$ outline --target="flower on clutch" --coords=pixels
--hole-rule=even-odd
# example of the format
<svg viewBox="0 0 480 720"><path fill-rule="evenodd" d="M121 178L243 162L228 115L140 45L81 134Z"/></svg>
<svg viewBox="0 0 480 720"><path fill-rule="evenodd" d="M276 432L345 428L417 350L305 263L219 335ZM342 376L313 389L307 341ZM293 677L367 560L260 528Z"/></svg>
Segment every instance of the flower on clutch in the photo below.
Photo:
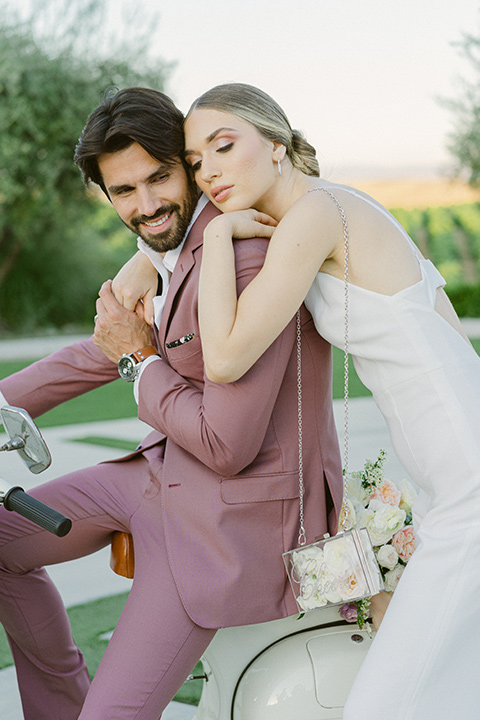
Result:
<svg viewBox="0 0 480 720"><path fill-rule="evenodd" d="M394 592L407 563L415 550L415 539L412 524L411 510L417 496L414 486L408 480L403 480L398 486L384 477L383 466L386 460L386 452L382 449L375 463L368 459L362 471L353 473L347 484L344 507L353 506L353 512L346 510L347 518L354 518L349 528L367 527L382 574L387 592ZM357 622L362 628L366 615L366 600L342 605L339 609L340 616L349 622ZM357 614L354 613L353 607L357 607ZM339 527L344 527L340 521Z"/></svg>

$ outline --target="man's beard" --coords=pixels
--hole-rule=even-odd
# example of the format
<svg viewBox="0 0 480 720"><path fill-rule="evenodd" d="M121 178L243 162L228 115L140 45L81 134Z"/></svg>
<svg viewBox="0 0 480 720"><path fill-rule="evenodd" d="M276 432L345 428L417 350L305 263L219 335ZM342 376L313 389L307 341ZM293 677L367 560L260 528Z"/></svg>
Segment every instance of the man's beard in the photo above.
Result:
<svg viewBox="0 0 480 720"><path fill-rule="evenodd" d="M184 239L186 231L190 222L198 200L198 190L197 185L189 182L182 207L175 203L161 206L152 216L140 216L132 219L128 226L130 230L139 235L150 248L157 252L162 253L172 250L178 247ZM176 221L172 227L163 233L149 233L142 224L146 222L153 222L160 217L168 213L176 214Z"/></svg>

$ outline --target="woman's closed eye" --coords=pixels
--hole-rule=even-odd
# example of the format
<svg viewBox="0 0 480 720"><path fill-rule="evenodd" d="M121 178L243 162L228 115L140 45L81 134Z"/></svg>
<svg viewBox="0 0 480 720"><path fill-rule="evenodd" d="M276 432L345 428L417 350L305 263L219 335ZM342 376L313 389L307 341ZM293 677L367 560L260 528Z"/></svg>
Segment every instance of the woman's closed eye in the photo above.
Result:
<svg viewBox="0 0 480 720"><path fill-rule="evenodd" d="M233 147L234 143L232 142L231 142L217 148L217 152L227 152Z"/></svg>

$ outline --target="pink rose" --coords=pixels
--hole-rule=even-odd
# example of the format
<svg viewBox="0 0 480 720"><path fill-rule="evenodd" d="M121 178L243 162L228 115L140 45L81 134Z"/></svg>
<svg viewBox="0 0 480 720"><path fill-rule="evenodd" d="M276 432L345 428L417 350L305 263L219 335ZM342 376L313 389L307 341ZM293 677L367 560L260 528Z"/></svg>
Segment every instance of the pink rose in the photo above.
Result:
<svg viewBox="0 0 480 720"><path fill-rule="evenodd" d="M391 543L398 553L399 557L406 563L411 557L415 549L415 538L413 528L412 526L406 526L395 534L392 539Z"/></svg>
<svg viewBox="0 0 480 720"><path fill-rule="evenodd" d="M348 603L341 606L339 610L339 613L342 618L348 622L351 623L357 622L358 613L358 609L356 604L352 603Z"/></svg>
<svg viewBox="0 0 480 720"><path fill-rule="evenodd" d="M377 499L386 504L389 504L395 507L399 506L401 498L401 493L393 482L385 478L384 483L377 487L371 497L371 499Z"/></svg>

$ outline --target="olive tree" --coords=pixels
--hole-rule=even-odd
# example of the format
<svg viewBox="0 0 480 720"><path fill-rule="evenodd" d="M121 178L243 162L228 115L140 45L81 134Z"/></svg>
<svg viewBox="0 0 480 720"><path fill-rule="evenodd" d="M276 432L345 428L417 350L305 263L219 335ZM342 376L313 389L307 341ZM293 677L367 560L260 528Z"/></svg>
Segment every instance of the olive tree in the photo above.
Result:
<svg viewBox="0 0 480 720"><path fill-rule="evenodd" d="M148 45L139 52L138 39L135 35L135 47L112 41L105 44L108 34L99 21L106 8L98 0L85 8L81 17L72 10L75 3L50 0L36 5L35 13L27 20L14 19L0 6L0 182L0 329L16 332L31 331L39 327L77 325L91 321L96 294L102 281L113 274L134 249L133 238L96 193L86 193L78 170L73 163L74 148L88 114L100 102L107 87L140 85L161 89L170 68L162 61L149 58ZM58 23L45 23L53 7L58 11Z"/></svg>

